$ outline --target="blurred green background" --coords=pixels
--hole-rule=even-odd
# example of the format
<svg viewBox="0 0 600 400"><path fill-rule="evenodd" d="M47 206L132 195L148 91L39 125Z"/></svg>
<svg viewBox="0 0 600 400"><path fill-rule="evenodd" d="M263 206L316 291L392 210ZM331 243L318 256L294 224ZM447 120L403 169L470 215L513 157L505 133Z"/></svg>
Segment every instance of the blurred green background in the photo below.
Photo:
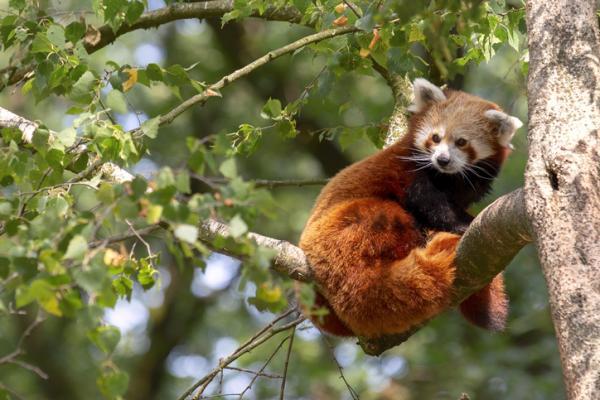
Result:
<svg viewBox="0 0 600 400"><path fill-rule="evenodd" d="M286 399L342 399L351 398L332 357L336 357L348 381L363 399L458 399L464 391L474 399L564 399L558 354L550 318L545 286L533 246L525 247L506 270L506 283L512 306L506 332L492 334L469 325L453 311L440 316L404 344L376 358L365 356L352 340L329 339L330 344L306 321L298 332L290 362ZM104 315L108 323L118 326L123 336L114 361L131 375L127 399L175 399L198 377L203 375L274 316L268 313L260 313L246 303L244 293L238 289L239 262L218 254L210 257L204 272L192 265L181 271L164 251L160 267L162 284L146 292L137 287L130 302L122 300ZM248 157L238 157L238 169L245 179L302 179L330 177L345 166L378 150L364 137L320 137L324 128L385 123L393 107L390 89L378 74L351 73L334 82L325 96L313 95L298 117L299 136L286 140L266 130L260 150ZM219 20L183 20L150 30L133 32L92 56L99 71L108 59L137 66L150 63L190 65L199 62L193 73L201 81L212 82L269 51L307 34L312 30L287 23L250 19L222 26ZM310 83L326 84L320 72L328 60L305 51L278 59L223 90L223 99L187 111L150 143L150 154L132 168L134 172L150 177L161 165L179 166L185 161L187 137L235 131L241 123L264 125L259 112L269 97L285 103L295 100ZM25 341L25 359L50 375L45 381L26 369L0 364L0 380L30 399L90 399L99 397L95 382L99 351L92 346L79 326L70 319L49 318ZM525 84L514 49L502 48L490 62L468 68L460 83L464 90L496 102L526 122ZM275 218L259 220L250 230L296 243L320 187L316 186L278 188L271 190L276 201ZM64 113L71 105L54 96L37 104L14 87L0 92L0 105L29 118L42 121L57 131L71 125L72 117ZM498 196L522 185L527 152L525 127L516 134L515 149L495 184L493 192L477 207L478 211ZM178 101L166 87L138 85L126 95L131 105L145 116L154 116L176 105ZM0 315L0 356L11 351L25 324ZM278 396L280 381L261 377L245 397L252 399L269 399ZM274 349L276 340L260 347L234 365L257 370ZM227 370L222 379L223 393L235 393L248 384L252 375ZM58 10L89 10L88 2L63 0L48 3ZM129 113L118 120L126 129L137 126L137 117ZM266 370L280 372L284 363L282 351ZM163 7L162 1L149 1L151 9ZM194 190L207 190L200 182L194 182ZM207 392L217 391L218 379ZM0 1L0 11L9 2ZM7 54L0 56L4 66Z"/></svg>

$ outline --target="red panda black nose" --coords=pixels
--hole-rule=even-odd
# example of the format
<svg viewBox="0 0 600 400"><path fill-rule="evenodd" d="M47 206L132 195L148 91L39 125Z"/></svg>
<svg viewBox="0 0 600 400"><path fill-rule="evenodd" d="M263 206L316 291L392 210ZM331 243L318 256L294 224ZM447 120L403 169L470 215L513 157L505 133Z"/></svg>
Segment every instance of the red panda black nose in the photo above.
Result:
<svg viewBox="0 0 600 400"><path fill-rule="evenodd" d="M439 155L436 159L437 163L441 166L443 167L448 165L450 161L450 159L448 155Z"/></svg>

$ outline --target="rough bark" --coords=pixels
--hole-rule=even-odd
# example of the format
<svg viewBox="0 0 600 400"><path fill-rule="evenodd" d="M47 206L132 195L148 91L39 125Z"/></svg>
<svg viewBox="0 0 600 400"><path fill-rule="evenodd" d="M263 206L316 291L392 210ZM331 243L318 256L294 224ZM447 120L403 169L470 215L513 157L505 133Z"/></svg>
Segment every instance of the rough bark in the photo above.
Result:
<svg viewBox="0 0 600 400"><path fill-rule="evenodd" d="M600 124L600 39L595 0L561 0L550 2L542 0L530 0L526 9L529 38L530 62L528 83L530 155L526 171L525 188L526 208L530 218L540 260L547 283L553 320L557 335L568 399L600 399L600 162L598 131Z"/></svg>

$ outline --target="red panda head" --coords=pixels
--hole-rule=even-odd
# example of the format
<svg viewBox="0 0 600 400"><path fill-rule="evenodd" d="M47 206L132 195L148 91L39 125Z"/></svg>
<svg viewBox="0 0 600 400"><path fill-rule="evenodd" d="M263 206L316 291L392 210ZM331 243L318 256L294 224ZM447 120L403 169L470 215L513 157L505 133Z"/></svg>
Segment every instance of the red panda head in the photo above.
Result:
<svg viewBox="0 0 600 400"><path fill-rule="evenodd" d="M413 113L412 122L414 141L413 145L421 161L429 163L440 172L450 174L461 173L478 162L500 154L505 154L507 149L512 148L510 142L517 129L522 126L522 122L517 118L504 113L496 104L460 91L445 91L424 79L419 78L413 82L414 103L407 109Z"/></svg>

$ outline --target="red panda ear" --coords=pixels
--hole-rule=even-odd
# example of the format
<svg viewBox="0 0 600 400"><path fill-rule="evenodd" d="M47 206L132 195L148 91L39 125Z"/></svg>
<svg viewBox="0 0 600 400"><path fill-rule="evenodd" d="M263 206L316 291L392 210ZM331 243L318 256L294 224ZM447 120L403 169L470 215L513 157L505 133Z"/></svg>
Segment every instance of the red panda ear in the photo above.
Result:
<svg viewBox="0 0 600 400"><path fill-rule="evenodd" d="M513 148L510 142L516 131L518 129L524 125L518 118L509 115L501 111L495 110L488 110L484 112L484 116L489 120L497 124L498 124L498 142L501 146L509 148Z"/></svg>
<svg viewBox="0 0 600 400"><path fill-rule="evenodd" d="M446 100L446 97L440 88L428 81L422 78L417 78L413 83L414 100L412 104L406 109L411 112L417 113L423 110L428 104L433 103L441 102Z"/></svg>

